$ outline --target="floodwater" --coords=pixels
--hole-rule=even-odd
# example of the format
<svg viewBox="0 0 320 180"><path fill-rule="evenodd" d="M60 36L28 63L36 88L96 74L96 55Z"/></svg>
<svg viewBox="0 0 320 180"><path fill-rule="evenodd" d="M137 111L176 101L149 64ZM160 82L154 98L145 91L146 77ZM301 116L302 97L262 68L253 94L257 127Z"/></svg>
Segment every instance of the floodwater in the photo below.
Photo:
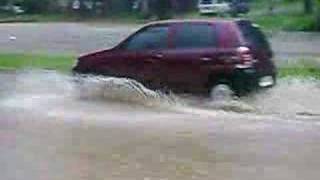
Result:
<svg viewBox="0 0 320 180"><path fill-rule="evenodd" d="M281 79L276 87L264 92L239 99L214 102L208 99L186 95L165 95L145 88L137 82L125 79L94 77L79 80L67 75L49 71L21 71L21 72L0 73L0 163L1 179L10 180L23 180L27 179L40 180L68 180L72 179L83 180L93 179L138 180L178 180L193 179L206 180L217 179L221 180L228 179L243 180L268 179L290 180L299 179L318 179L320 163L320 146L319 142L320 134L320 82L313 79Z"/></svg>

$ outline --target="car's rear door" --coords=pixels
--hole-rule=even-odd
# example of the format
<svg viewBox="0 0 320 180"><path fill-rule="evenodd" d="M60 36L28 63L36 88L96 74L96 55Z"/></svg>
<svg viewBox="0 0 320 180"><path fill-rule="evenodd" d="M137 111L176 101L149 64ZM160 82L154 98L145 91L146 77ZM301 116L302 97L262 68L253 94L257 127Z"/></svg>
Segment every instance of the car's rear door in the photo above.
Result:
<svg viewBox="0 0 320 180"><path fill-rule="evenodd" d="M210 72L209 68L216 69L218 72L220 67L221 68L219 60L219 51L217 47L218 43L217 29L215 24L211 23L203 22L187 22L183 23L176 23L173 27L173 34L171 39L172 45L172 49L167 51L167 58L165 59L166 75L167 73L166 80L169 86L179 90L182 89L188 91L198 90L202 89L204 85L208 82L208 76Z"/></svg>

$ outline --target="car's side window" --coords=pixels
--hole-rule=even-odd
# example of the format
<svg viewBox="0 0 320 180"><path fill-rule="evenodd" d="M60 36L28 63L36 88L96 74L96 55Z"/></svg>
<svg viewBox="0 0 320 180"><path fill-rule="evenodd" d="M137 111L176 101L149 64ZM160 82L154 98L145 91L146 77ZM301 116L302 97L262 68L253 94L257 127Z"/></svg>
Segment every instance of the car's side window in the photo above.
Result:
<svg viewBox="0 0 320 180"><path fill-rule="evenodd" d="M125 44L124 48L127 50L139 51L140 50L151 50L162 49L167 48L168 44L168 37L169 27L164 25L154 26L148 27L130 38Z"/></svg>
<svg viewBox="0 0 320 180"><path fill-rule="evenodd" d="M198 24L187 23L177 26L177 27L174 38L174 44L175 48L201 48L216 47L217 45L217 34L215 29L217 29L211 24L206 24L208 23L202 24Z"/></svg>

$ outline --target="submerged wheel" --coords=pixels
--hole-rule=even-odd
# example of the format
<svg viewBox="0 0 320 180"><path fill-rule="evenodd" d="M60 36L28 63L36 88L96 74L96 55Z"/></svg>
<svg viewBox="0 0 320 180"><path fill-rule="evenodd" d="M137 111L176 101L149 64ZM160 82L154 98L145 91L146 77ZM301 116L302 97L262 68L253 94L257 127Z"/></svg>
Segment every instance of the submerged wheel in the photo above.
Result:
<svg viewBox="0 0 320 180"><path fill-rule="evenodd" d="M219 100L217 101L225 100L229 100L233 99L235 93L234 92L231 87L227 84L219 84L215 85L210 88L209 95L212 100Z"/></svg>

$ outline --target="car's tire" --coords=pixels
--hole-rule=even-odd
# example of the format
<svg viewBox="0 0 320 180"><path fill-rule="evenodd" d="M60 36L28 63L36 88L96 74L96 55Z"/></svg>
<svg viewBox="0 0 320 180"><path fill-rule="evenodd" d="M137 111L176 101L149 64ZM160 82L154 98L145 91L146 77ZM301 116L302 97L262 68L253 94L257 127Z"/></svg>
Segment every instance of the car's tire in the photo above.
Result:
<svg viewBox="0 0 320 180"><path fill-rule="evenodd" d="M209 96L212 100L219 101L231 100L233 99L235 94L231 87L228 84L224 83L220 83L213 86L209 89Z"/></svg>

